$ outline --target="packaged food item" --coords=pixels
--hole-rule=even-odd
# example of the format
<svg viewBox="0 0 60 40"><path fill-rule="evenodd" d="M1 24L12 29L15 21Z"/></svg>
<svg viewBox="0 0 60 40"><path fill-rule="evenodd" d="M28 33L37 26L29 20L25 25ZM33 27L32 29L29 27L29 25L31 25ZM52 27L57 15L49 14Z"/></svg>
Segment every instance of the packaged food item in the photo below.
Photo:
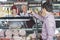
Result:
<svg viewBox="0 0 60 40"><path fill-rule="evenodd" d="M19 33L17 29L13 29L12 32L13 35L15 36L19 36L18 33Z"/></svg>
<svg viewBox="0 0 60 40"><path fill-rule="evenodd" d="M36 40L36 34L34 32L31 37L32 37L32 40Z"/></svg>
<svg viewBox="0 0 60 40"><path fill-rule="evenodd" d="M26 31L24 30L19 30L19 35L24 36L26 36Z"/></svg>
<svg viewBox="0 0 60 40"><path fill-rule="evenodd" d="M13 39L16 40L22 40L22 37L17 36L13 36Z"/></svg>
<svg viewBox="0 0 60 40"><path fill-rule="evenodd" d="M25 39L30 40L31 40L31 37L29 36Z"/></svg>
<svg viewBox="0 0 60 40"><path fill-rule="evenodd" d="M3 38L4 36L4 30L0 29L0 38Z"/></svg>
<svg viewBox="0 0 60 40"><path fill-rule="evenodd" d="M6 37L7 38L12 38L12 32L9 28L8 31L7 29L5 33Z"/></svg>
<svg viewBox="0 0 60 40"><path fill-rule="evenodd" d="M26 37L22 37L22 40L26 40Z"/></svg>

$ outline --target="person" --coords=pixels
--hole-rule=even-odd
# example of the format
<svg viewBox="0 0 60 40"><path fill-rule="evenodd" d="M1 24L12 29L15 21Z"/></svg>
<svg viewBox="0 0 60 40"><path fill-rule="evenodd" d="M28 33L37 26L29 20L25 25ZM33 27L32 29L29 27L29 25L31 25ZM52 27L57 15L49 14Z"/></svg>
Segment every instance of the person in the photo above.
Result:
<svg viewBox="0 0 60 40"><path fill-rule="evenodd" d="M22 22L18 21L8 21L9 28L21 28L22 24L23 26ZM11 7L12 13L11 15L7 15L6 17L20 17L17 12L17 7L14 5Z"/></svg>
<svg viewBox="0 0 60 40"><path fill-rule="evenodd" d="M44 21L43 22L42 30L42 34L41 35L43 40L53 40L54 34L55 34L55 30L56 26L54 16L52 12L52 5L46 2L42 4L42 9L40 14L39 15L34 12L32 12L32 15L39 19L40 20Z"/></svg>
<svg viewBox="0 0 60 40"><path fill-rule="evenodd" d="M20 16L29 17L30 15L27 9L27 5L23 5L21 6L22 10L22 13L20 13Z"/></svg>

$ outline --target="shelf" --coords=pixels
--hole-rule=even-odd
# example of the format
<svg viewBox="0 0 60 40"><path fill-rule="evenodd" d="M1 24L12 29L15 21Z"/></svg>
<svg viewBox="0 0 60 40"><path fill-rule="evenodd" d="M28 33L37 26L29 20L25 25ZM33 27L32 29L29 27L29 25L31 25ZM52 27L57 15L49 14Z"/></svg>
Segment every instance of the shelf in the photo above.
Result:
<svg viewBox="0 0 60 40"><path fill-rule="evenodd" d="M41 6L41 4L30 4L27 6Z"/></svg>
<svg viewBox="0 0 60 40"><path fill-rule="evenodd" d="M28 2L28 4L41 4L41 2L37 2L33 1L32 2Z"/></svg>
<svg viewBox="0 0 60 40"><path fill-rule="evenodd" d="M37 29L35 28L24 28L20 29L16 29L18 30L22 30L29 31L33 31ZM42 28L38 28L38 30L42 30Z"/></svg>
<svg viewBox="0 0 60 40"><path fill-rule="evenodd" d="M29 3L27 2L14 2L14 5L20 5L24 4L27 5Z"/></svg>

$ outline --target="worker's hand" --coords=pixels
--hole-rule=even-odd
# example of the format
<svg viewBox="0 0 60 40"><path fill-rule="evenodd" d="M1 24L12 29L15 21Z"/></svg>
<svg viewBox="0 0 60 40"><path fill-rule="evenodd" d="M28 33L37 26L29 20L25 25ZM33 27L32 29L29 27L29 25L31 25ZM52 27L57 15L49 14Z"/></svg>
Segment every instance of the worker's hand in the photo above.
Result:
<svg viewBox="0 0 60 40"><path fill-rule="evenodd" d="M42 16L42 12L40 11L37 13L41 16Z"/></svg>
<svg viewBox="0 0 60 40"><path fill-rule="evenodd" d="M28 13L32 15L36 12L29 10Z"/></svg>

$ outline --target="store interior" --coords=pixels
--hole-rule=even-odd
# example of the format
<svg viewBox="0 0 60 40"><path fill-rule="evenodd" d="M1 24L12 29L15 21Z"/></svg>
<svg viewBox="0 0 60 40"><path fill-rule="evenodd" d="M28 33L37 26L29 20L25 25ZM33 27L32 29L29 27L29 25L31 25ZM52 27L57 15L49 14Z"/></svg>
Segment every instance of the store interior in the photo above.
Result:
<svg viewBox="0 0 60 40"><path fill-rule="evenodd" d="M42 8L41 7L42 3L46 2L50 2L52 5L52 9L53 7L52 11L55 17L56 25L56 30L54 40L60 40L60 0L0 0L0 40L42 40L41 37L42 25L42 21L41 21L38 19L34 17L29 16L27 17L24 16L20 17L9 17L10 14L11 16L12 12L11 7L14 6L18 7L17 8L17 12L19 16L21 12L22 14L22 5L28 6L27 7L28 13L31 11L33 11L37 13L38 15L39 13L40 12ZM9 21L14 22L12 21L16 22L17 21L21 23L22 21L23 23L19 26L21 27L11 27L13 26L9 27L8 23ZM7 18L6 15L8 15L8 16ZM31 21L31 19L32 19L32 20ZM24 25L23 26L23 24L24 24Z"/></svg>

